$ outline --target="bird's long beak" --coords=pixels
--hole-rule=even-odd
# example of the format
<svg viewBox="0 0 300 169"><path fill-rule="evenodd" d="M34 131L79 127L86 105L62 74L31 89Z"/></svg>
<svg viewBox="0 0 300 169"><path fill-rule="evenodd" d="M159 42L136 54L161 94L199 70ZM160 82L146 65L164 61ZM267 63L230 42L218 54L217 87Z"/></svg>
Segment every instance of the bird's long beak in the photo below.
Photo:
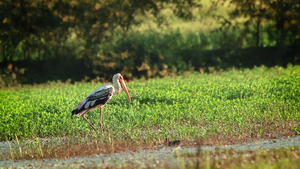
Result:
<svg viewBox="0 0 300 169"><path fill-rule="evenodd" d="M120 80L121 87L122 87L128 97L128 98L131 104L131 98L127 89L127 87L124 80Z"/></svg>

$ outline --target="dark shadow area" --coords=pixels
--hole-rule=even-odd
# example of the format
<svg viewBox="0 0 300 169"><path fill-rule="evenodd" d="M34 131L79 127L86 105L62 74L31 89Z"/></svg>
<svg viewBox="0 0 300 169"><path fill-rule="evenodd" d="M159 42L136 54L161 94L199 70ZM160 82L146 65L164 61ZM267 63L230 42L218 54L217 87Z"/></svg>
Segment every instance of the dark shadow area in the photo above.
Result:
<svg viewBox="0 0 300 169"><path fill-rule="evenodd" d="M299 64L300 58L300 49L295 48L289 52L285 52L281 49L277 47L250 47L243 49L220 49L207 51L199 52L199 56L189 55L188 51L185 51L186 58L190 58L191 65L193 65L196 69L203 68L206 72L210 72L209 68L212 67L219 71L221 69L226 70L229 68L252 68L255 66L259 66L263 65L269 67L277 66L281 66L285 67L288 64Z"/></svg>
<svg viewBox="0 0 300 169"><path fill-rule="evenodd" d="M59 81L64 82L71 83L85 79L85 77L89 75L82 66L81 60L72 60L58 61L55 59L48 59L44 60L37 60L19 61L11 62L6 65L7 69L4 70L6 76L0 80L6 81L7 84L13 83L26 84L35 84L46 83L52 81Z"/></svg>
<svg viewBox="0 0 300 169"><path fill-rule="evenodd" d="M252 48L240 49L220 49L205 51L194 49L184 49L177 54L183 59L182 63L188 65L197 71L203 71L207 73L212 73L219 70L225 70L233 68L252 68L255 66L259 66L263 65L268 67L277 66L285 66L288 64L299 64L300 58L300 52L299 48L295 48L288 53L283 53L278 47L250 47ZM41 60L43 61L38 60L20 61L11 62L7 65L6 74L7 75L0 80L9 80L5 83L33 84L46 83L50 81L58 81L70 83L78 81L88 81L104 74L104 80L111 81L110 76L105 77L105 74L109 75L121 71L117 68L108 71L103 68L104 72L101 74L95 74L92 69L85 67L82 60L68 60L60 61L53 59ZM128 78L147 76L147 71L138 71L135 69L131 69L132 77ZM159 68L154 68L149 71L161 72L165 69L163 67ZM167 73L177 73L170 70L166 69ZM157 100L155 101L168 102L173 102L166 100ZM101 73L101 66L96 69ZM158 73L152 77L159 76L163 76ZM188 71L185 69L181 70L179 69L176 71ZM140 65L133 65L134 67L138 67ZM147 100L143 101L147 103Z"/></svg>
<svg viewBox="0 0 300 169"><path fill-rule="evenodd" d="M233 68L252 68L255 66L259 66L263 65L268 67L277 66L281 66L285 67L288 64L299 64L300 58L300 52L299 48L294 48L288 52L284 52L280 49L276 47L252 47L244 49L220 49L205 51L195 48L179 50L178 56L175 59L181 60L181 63L188 66L181 69L177 68L175 72L168 68L160 67L155 67L156 64L169 64L161 62L155 64L149 69L145 71L139 71L135 69L141 64L137 61L137 65L133 65L133 68L124 73L130 73L132 76L126 78L147 77L148 71L157 72L150 77L169 75L171 73L177 73L183 71L187 71L191 68L196 71L202 71L208 73L213 73L219 70L225 70ZM82 81L86 82L97 77L104 77L99 80L105 80L110 81L111 74L123 71L118 67L110 69L110 70L100 66L90 67L84 66L83 60L78 59L59 61L55 59L48 59L46 60L40 60L18 61L7 63L6 64L5 73L1 80L8 84L33 84L46 83L50 81L59 81L69 83L73 83L77 81ZM101 72L103 73L95 74L93 69L97 69L97 72ZM163 102L173 102L166 100L157 100ZM158 73L165 71L165 74ZM4 62L0 64L4 67ZM133 62L136 58L132 58Z"/></svg>

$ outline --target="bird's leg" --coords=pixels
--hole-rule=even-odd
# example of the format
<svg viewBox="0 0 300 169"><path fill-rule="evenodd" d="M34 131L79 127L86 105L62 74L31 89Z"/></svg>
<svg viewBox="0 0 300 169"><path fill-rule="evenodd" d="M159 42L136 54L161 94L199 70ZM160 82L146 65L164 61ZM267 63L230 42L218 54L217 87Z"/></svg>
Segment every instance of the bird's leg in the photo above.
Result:
<svg viewBox="0 0 300 169"><path fill-rule="evenodd" d="M91 122L89 122L85 116L87 112L89 112L90 109L89 109L82 114L83 119L87 121L94 130L97 131L97 129L93 126Z"/></svg>
<svg viewBox="0 0 300 169"><path fill-rule="evenodd" d="M100 119L99 123L101 130L102 134L103 133L103 129L102 116L102 110L103 106L101 106L100 109Z"/></svg>

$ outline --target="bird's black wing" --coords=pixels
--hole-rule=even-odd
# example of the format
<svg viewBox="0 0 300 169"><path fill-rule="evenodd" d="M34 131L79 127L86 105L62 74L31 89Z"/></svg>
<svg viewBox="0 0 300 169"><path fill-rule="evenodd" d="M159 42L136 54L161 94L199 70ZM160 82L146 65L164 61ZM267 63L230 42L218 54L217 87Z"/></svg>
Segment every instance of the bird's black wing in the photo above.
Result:
<svg viewBox="0 0 300 169"><path fill-rule="evenodd" d="M111 87L107 87L109 88L104 88L100 90L96 91L92 94L87 97L86 100L87 98L87 103L90 102L96 101L95 102L95 104L91 106L103 105L108 101L110 100L113 94L113 88Z"/></svg>
<svg viewBox="0 0 300 169"><path fill-rule="evenodd" d="M80 103L79 104L72 112L73 116L75 114L79 115L85 110L94 108L98 106L104 105L106 103L112 98L113 94L113 86L108 86L102 86L91 93Z"/></svg>

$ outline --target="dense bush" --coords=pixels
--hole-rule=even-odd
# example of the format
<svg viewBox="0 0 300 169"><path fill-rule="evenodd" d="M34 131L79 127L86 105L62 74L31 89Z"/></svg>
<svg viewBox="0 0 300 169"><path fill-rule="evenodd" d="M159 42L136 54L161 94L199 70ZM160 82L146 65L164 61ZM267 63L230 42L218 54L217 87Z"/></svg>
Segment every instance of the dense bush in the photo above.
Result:
<svg viewBox="0 0 300 169"><path fill-rule="evenodd" d="M130 33L128 36L120 35L111 41L98 45L95 49L94 55L84 58L79 57L74 61L71 56L75 57L81 50L70 51L69 56L60 59L30 60L24 65L24 61L16 61L11 64L11 69L6 70L2 77L2 86L19 83L38 83L56 80L67 81L71 82L83 80L88 81L92 79L105 80L110 80L112 72L120 72L130 79L143 77L147 78L181 74L186 71L213 72L220 70L227 70L233 68L250 68L261 65L270 66L279 65L284 66L288 63L285 56L281 53L279 48L275 47L254 47L244 44L245 48L240 48L235 44L242 39L236 35L240 32L233 31L206 33L205 32L191 33L184 34L179 31L161 34L163 33L152 31L140 33ZM297 55L291 63L296 63L299 56ZM21 67L27 64L27 68ZM225 41L231 43L223 43Z"/></svg>

